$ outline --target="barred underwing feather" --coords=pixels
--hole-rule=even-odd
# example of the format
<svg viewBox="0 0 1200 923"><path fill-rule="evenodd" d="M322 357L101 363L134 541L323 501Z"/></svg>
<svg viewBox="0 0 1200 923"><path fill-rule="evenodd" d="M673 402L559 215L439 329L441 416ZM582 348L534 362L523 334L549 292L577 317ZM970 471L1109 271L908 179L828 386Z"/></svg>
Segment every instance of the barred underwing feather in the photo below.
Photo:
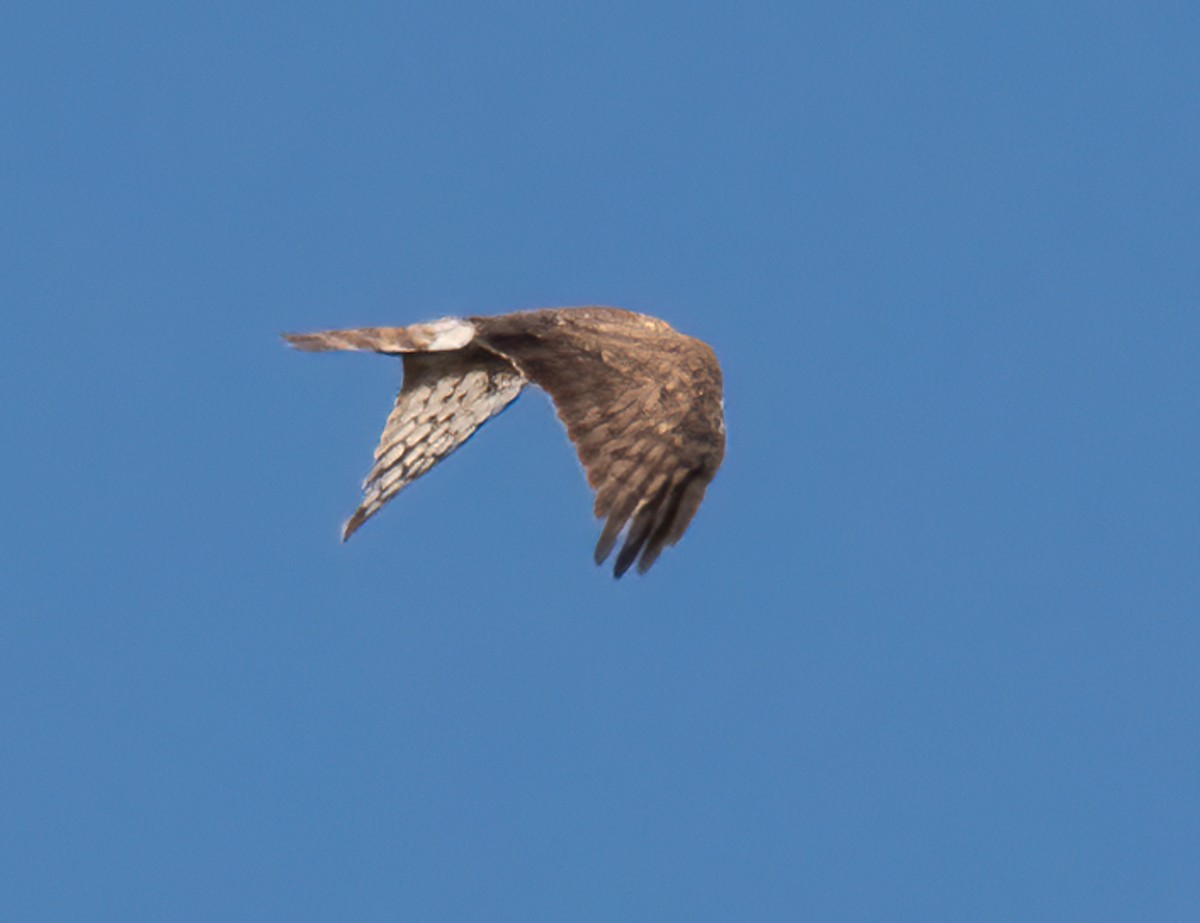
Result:
<svg viewBox="0 0 1200 923"><path fill-rule="evenodd" d="M364 500L343 527L343 541L349 538L361 525L407 485L451 453L492 416L505 408L519 393L525 382L504 360L477 348L450 352L412 353L404 356L404 380L375 452L376 462L363 482Z"/></svg>
<svg viewBox="0 0 1200 923"><path fill-rule="evenodd" d="M375 452L375 462L364 483L364 499L344 528L345 539L402 489L461 445L477 428L513 401L528 381L547 391L576 448L595 495L594 513L605 521L594 552L596 563L604 562L624 532L625 538L613 569L618 578L636 562L639 572L647 571L666 546L675 544L686 530L723 458L725 441L720 368L710 346L677 332L661 320L614 308L562 308L486 317L453 318L405 327L380 327L284 335L290 344L304 351L365 350L404 355L404 382Z"/></svg>

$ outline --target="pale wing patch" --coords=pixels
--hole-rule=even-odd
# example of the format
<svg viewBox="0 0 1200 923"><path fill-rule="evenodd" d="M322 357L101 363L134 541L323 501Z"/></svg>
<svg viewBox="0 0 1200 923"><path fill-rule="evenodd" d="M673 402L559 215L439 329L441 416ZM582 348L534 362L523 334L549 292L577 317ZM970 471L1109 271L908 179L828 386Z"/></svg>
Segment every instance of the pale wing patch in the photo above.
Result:
<svg viewBox="0 0 1200 923"><path fill-rule="evenodd" d="M343 528L344 541L402 489L456 449L472 435L476 429L516 398L526 382L507 362L480 351L406 355L405 380L375 452L375 463L363 483L364 500Z"/></svg>
<svg viewBox="0 0 1200 923"><path fill-rule="evenodd" d="M467 345L475 337L475 328L472 323L456 318L444 318L433 322L415 325L409 328L415 334L427 338L422 348L431 351L456 350Z"/></svg>

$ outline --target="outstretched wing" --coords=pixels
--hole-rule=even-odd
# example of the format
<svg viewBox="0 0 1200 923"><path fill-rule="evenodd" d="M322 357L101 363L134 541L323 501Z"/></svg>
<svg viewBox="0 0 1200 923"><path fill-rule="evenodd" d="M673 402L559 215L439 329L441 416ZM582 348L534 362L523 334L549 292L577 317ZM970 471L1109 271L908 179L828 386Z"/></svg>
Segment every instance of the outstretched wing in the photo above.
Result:
<svg viewBox="0 0 1200 923"><path fill-rule="evenodd" d="M526 382L508 361L477 347L447 352L411 353L404 355L404 380L375 451L375 463L363 483L364 499L343 527L343 540L347 539L367 520L402 489L460 446L486 421L499 412L518 396Z"/></svg>
<svg viewBox="0 0 1200 923"><path fill-rule="evenodd" d="M549 393L573 443L596 495L594 513L606 521L594 552L597 563L605 561L626 527L625 539L613 571L619 577L637 560L639 572L646 572L666 546L675 544L686 530L723 458L725 439L720 368L709 346L677 332L661 321L616 308L554 309L473 320L479 341L509 358L522 374Z"/></svg>
<svg viewBox="0 0 1200 923"><path fill-rule="evenodd" d="M405 378L375 452L375 463L363 483L364 499L343 527L344 541L402 489L460 446L487 420L505 408L520 392L526 381L508 360L472 342L477 331L471 322L454 318L403 327L382 327L330 330L307 334L284 334L284 339L295 348L306 351L366 350L403 356Z"/></svg>

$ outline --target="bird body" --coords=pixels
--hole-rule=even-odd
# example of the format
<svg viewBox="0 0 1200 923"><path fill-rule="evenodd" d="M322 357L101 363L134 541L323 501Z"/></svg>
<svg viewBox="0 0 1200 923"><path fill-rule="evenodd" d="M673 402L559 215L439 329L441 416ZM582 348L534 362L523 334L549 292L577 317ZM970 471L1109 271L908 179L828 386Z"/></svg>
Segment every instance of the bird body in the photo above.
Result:
<svg viewBox="0 0 1200 923"><path fill-rule="evenodd" d="M366 350L403 356L404 380L375 453L375 462L364 483L364 500L344 526L345 539L402 489L463 443L478 427L505 408L529 382L547 391L577 451L595 495L595 515L606 520L594 553L597 564L605 561L624 529L625 539L613 569L619 578L636 560L640 573L650 568L665 546L675 544L688 526L723 458L725 443L721 371L710 346L678 332L661 320L615 307L548 308L486 317L452 318L404 327L382 327L283 335L292 346L305 351Z"/></svg>

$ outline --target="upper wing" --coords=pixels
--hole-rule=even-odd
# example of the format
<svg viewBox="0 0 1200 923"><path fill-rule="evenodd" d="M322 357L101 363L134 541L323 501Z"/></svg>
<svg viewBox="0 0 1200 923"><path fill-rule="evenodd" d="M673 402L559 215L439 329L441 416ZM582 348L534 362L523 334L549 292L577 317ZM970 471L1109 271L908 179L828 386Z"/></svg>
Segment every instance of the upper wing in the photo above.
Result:
<svg viewBox="0 0 1200 923"><path fill-rule="evenodd" d="M723 458L725 441L721 373L714 354L706 344L680 334L661 321L617 309L595 308L541 311L473 319L479 341L511 359L518 370L549 393L577 451L595 495L595 515L607 519L594 552L598 564L608 556L624 528L629 527L613 570L619 577L637 560L639 572L646 572L665 546L675 544L687 528Z"/></svg>
<svg viewBox="0 0 1200 923"><path fill-rule="evenodd" d="M404 381L375 452L375 463L365 479L363 501L343 527L343 541L348 538L398 492L466 441L478 427L505 408L520 392L526 382L508 361L473 345L467 349L439 352L415 352L404 354Z"/></svg>

